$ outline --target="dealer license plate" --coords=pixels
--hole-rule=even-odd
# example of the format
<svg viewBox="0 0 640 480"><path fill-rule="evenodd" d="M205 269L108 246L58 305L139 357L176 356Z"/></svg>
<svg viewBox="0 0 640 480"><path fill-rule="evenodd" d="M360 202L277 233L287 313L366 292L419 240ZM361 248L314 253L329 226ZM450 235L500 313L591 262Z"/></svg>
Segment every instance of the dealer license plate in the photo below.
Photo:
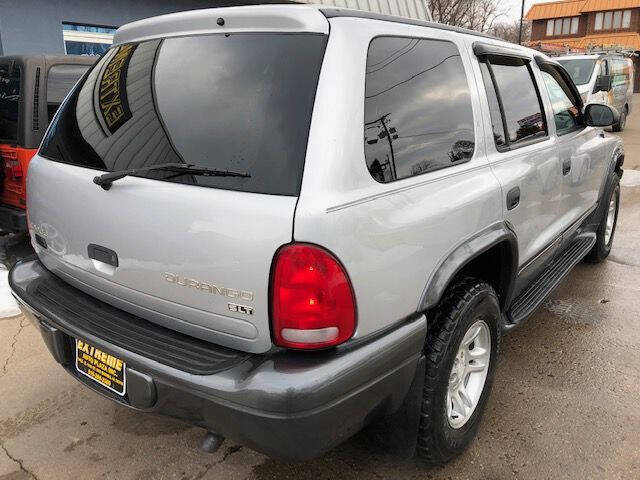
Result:
<svg viewBox="0 0 640 480"><path fill-rule="evenodd" d="M126 384L125 363L120 359L82 340L76 339L76 370L109 390L121 396L125 395L126 389Z"/></svg>

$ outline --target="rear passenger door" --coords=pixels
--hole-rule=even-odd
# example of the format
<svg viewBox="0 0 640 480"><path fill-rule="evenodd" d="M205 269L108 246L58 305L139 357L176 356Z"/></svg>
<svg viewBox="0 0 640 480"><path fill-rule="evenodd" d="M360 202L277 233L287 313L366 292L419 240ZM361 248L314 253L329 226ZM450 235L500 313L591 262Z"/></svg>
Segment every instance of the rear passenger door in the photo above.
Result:
<svg viewBox="0 0 640 480"><path fill-rule="evenodd" d="M559 219L561 196L561 165L554 140L549 133L549 128L535 73L537 67L532 59L520 55L515 51L512 55L504 49L476 45L474 49L479 59L479 66L488 112L485 119L491 138L486 141L488 158L503 190L503 210L505 219L517 235L519 248L520 278L519 287L523 287L558 249L563 226Z"/></svg>

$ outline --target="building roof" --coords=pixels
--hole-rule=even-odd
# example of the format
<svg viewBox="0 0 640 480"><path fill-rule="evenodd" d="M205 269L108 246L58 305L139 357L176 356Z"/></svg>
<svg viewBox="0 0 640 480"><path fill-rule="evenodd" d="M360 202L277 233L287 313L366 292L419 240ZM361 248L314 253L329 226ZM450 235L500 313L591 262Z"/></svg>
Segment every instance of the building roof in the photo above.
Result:
<svg viewBox="0 0 640 480"><path fill-rule="evenodd" d="M640 7L640 0L586 0L581 12L585 13L587 12L602 11L622 9L632 8L636 8Z"/></svg>
<svg viewBox="0 0 640 480"><path fill-rule="evenodd" d="M580 15L581 13L632 8L640 8L640 0L563 0L559 1L534 4L529 10L525 18L528 20L538 20L576 16Z"/></svg>
<svg viewBox="0 0 640 480"><path fill-rule="evenodd" d="M533 44L541 44L566 45L570 47L585 49L589 47L618 47L635 51L640 51L640 33L627 32L621 33L612 33L606 34L588 35L584 37L559 38L555 38L547 42L543 40L529 43Z"/></svg>
<svg viewBox="0 0 640 480"><path fill-rule="evenodd" d="M538 20L564 17L579 16L585 3L591 0L564 0L562 1L534 4L529 10L525 18L528 20ZM612 0L593 0L603 3Z"/></svg>

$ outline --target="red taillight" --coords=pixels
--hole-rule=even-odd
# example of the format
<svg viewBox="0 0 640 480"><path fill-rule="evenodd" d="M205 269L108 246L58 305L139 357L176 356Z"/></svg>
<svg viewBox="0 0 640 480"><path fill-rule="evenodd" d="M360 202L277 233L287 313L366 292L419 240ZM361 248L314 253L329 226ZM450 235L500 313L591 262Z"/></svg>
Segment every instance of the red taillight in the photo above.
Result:
<svg viewBox="0 0 640 480"><path fill-rule="evenodd" d="M346 341L352 336L355 329L355 304L350 282L344 269L334 256L322 248L307 244L294 244L283 247L276 255L272 280L272 325L275 342L278 346L301 349L318 349L337 345Z"/></svg>
<svg viewBox="0 0 640 480"><path fill-rule="evenodd" d="M11 170L13 178L20 178L23 176L23 172L21 164L16 161L11 163Z"/></svg>

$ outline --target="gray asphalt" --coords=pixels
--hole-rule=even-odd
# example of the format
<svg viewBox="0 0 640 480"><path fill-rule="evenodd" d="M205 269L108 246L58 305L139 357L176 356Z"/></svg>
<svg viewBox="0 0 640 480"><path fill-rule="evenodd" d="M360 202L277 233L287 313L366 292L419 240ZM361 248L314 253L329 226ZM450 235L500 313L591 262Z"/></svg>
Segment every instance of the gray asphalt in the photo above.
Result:
<svg viewBox="0 0 640 480"><path fill-rule="evenodd" d="M48 479L299 479L409 478L414 479L630 479L640 478L640 219L640 112L630 117L623 137L627 150L620 219L611 257L599 266L580 264L549 300L525 325L504 338L494 389L476 441L462 457L445 467L429 468L415 461L403 462L390 456L365 432L320 458L304 464L286 465L228 441L217 454L206 454L197 449L203 431L174 421L134 412L105 400L77 383L53 362L34 327L21 317L0 320L0 480Z"/></svg>

